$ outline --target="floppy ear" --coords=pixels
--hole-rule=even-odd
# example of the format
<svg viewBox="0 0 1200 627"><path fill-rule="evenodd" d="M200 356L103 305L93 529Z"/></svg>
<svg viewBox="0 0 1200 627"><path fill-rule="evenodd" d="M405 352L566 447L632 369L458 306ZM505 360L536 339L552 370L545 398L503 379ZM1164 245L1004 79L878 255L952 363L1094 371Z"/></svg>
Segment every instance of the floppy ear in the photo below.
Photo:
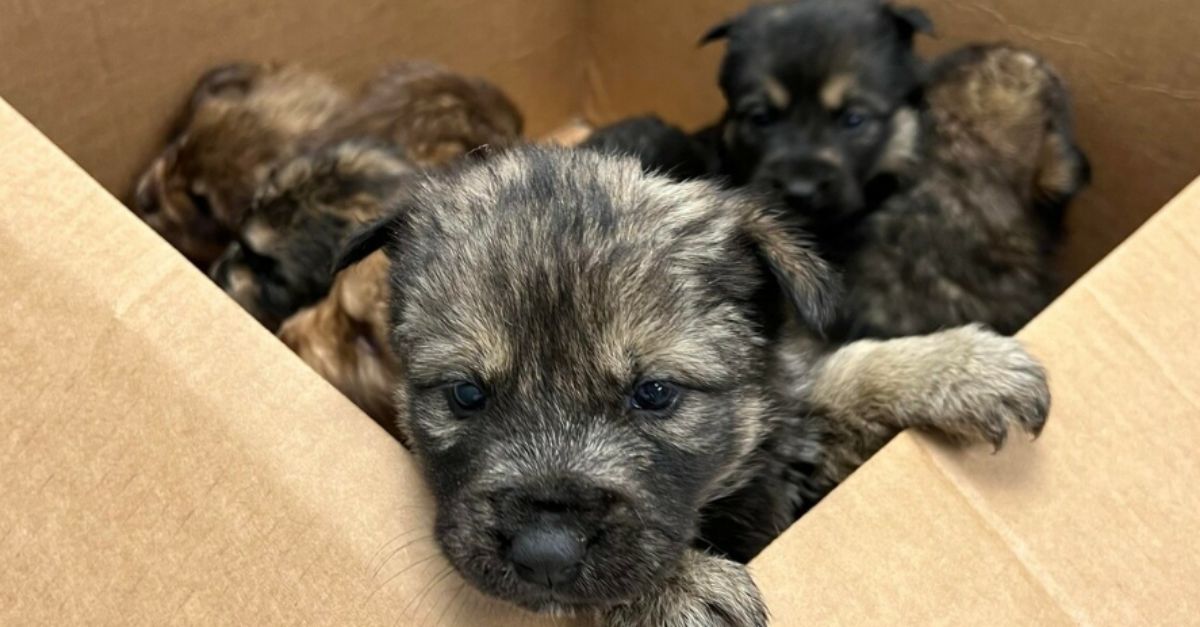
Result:
<svg viewBox="0 0 1200 627"><path fill-rule="evenodd" d="M396 239L406 223L404 212L398 211L392 214L365 225L355 232L346 240L334 261L331 271L331 275L335 276L347 267L355 264L371 254L386 247Z"/></svg>
<svg viewBox="0 0 1200 627"><path fill-rule="evenodd" d="M934 23L923 10L915 7L884 5L885 12L892 18L898 29L903 40L910 44L917 34L935 35Z"/></svg>
<svg viewBox="0 0 1200 627"><path fill-rule="evenodd" d="M709 29L701 38L698 43L700 47L715 41L728 38L736 20L731 18L716 25Z"/></svg>
<svg viewBox="0 0 1200 627"><path fill-rule="evenodd" d="M789 224L770 209L756 208L748 211L744 218L742 229L771 274L773 279L801 322L811 329L820 332L834 321L841 294L840 277L833 267L812 248L807 234L796 226Z"/></svg>

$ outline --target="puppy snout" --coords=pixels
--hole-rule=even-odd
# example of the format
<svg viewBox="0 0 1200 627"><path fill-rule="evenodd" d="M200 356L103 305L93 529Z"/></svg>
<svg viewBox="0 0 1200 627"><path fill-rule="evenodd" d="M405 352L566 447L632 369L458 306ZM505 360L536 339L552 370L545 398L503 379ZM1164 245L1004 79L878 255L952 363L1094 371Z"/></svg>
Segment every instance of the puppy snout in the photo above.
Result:
<svg viewBox="0 0 1200 627"><path fill-rule="evenodd" d="M813 164L791 168L775 176L772 181L772 185L782 196L789 206L803 210L820 208L831 198L837 186L838 175L835 169L824 164Z"/></svg>
<svg viewBox="0 0 1200 627"><path fill-rule="evenodd" d="M578 575L587 547L587 538L581 531L574 529L555 516L546 516L521 529L512 540L508 554L508 558L519 577L529 582L549 588L560 588L573 582Z"/></svg>

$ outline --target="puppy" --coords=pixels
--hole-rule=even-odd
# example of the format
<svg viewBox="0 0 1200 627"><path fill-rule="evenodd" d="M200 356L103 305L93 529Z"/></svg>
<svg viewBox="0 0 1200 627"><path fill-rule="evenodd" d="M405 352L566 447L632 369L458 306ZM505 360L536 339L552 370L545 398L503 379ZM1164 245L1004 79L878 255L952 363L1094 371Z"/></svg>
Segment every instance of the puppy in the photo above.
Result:
<svg viewBox="0 0 1200 627"><path fill-rule="evenodd" d="M393 353L388 336L388 261L381 251L337 275L327 297L287 319L278 332L280 339L310 366L347 396L393 436L404 441L396 426L396 413L391 394L400 378L399 361Z"/></svg>
<svg viewBox="0 0 1200 627"><path fill-rule="evenodd" d="M968 321L982 321L1004 334L1014 333L1051 301L1059 287L1052 260L1062 236L1062 220L1069 201L1084 187L1090 177L1087 159L1074 143L1065 88L1057 73L1034 53L1005 45L970 47L937 61L926 91L928 123L920 175L909 187L891 196L849 233L856 240L840 254L849 289L839 330L841 337L910 335Z"/></svg>
<svg viewBox="0 0 1200 627"><path fill-rule="evenodd" d="M704 40L729 39L719 79L729 107L722 121L723 162L734 184L755 186L777 195L817 238L821 252L844 269L848 295L842 318L832 331L839 339L923 333L972 321L984 322L1005 333L1014 332L1046 304L1055 290L1049 266L1066 205L1088 180L1086 159L1073 142L1066 91L1055 72L1034 54L1003 46L976 48L944 59L930 74L911 49L915 33L931 31L932 24L920 10L896 7L873 0L804 0L756 7L710 31Z"/></svg>
<svg viewBox="0 0 1200 627"><path fill-rule="evenodd" d="M811 337L835 309L834 273L779 216L752 196L701 181L678 182L643 170L638 160L594 151L525 147L417 183L400 210L352 238L339 267L384 249L391 263L391 337L401 376L395 392L399 419L437 499L435 537L454 567L478 589L535 611L594 612L608 625L763 625L766 613L753 583L741 565L900 428L920 426L998 445L1010 430L1040 431L1049 399L1042 370L1014 341L974 327L894 342L854 344L831 354Z"/></svg>
<svg viewBox="0 0 1200 627"><path fill-rule="evenodd" d="M496 86L482 79L462 76L436 64L420 61L397 64L368 84L362 97L317 136L316 142L338 141L347 138L373 138L400 146L411 161L420 166L439 166L481 147L502 148L511 145L520 138L524 120L515 104Z"/></svg>
<svg viewBox="0 0 1200 627"><path fill-rule="evenodd" d="M345 237L357 227L378 218L404 187L404 179L415 171L394 148L368 140L349 140L285 161L266 178L238 229L238 238L213 267L210 275L222 288L267 328L274 330L291 314L325 297L333 280L329 271Z"/></svg>
<svg viewBox="0 0 1200 627"><path fill-rule="evenodd" d="M681 180L701 177L716 173L717 157L714 147L706 145L699 139L653 115L646 115L626 119L598 129L581 143L583 148L636 156L647 170L660 172Z"/></svg>
<svg viewBox="0 0 1200 627"><path fill-rule="evenodd" d="M130 207L146 222L199 267L206 269L224 251L270 165L295 154L299 139L325 124L348 104L348 95L323 77L292 66L239 63L217 67L204 75L198 82L165 150L157 157L138 181Z"/></svg>

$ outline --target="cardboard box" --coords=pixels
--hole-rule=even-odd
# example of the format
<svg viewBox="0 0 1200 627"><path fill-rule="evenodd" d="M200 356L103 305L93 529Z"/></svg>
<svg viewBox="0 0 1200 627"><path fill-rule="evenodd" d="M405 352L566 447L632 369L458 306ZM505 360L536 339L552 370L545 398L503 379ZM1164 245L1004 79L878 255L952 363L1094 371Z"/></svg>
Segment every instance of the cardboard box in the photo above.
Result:
<svg viewBox="0 0 1200 627"><path fill-rule="evenodd" d="M199 0L183 4L106 0L0 1L0 95L13 106L0 104L0 581L0 624L548 624L476 594L449 569L430 539L430 500L408 455L116 201L155 149L193 79L209 65L238 58L295 60L357 82L394 58L425 57L492 78L514 94L537 136L581 115L598 122L651 109L687 125L708 122L721 107L713 78L719 48L697 50L694 43L707 26L741 7L740 1L702 0L683 7L667 0L480 0L363 2ZM1189 188L1076 284L1021 334L1049 368L1054 396L1053 418L1037 444L1014 442L1001 453L953 449L918 435L901 435L751 565L778 623L1177 623L1200 622L1200 456L1200 335L1195 331L1200 302L1200 186ZM927 1L943 35L931 50L970 40L1010 39L1033 46L1054 60L1075 87L1081 139L1094 160L1097 184L1075 207L1063 268L1074 278L1104 255L1200 171L1199 15L1187 0L1159 0L1151 7L1115 0L1047 4L1035 0Z"/></svg>

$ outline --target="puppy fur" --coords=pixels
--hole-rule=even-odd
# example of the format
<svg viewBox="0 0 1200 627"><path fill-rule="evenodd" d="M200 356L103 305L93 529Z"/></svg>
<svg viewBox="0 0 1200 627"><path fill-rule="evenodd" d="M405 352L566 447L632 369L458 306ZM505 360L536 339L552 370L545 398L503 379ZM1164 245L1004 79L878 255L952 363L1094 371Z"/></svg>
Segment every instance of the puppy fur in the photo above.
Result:
<svg viewBox="0 0 1200 627"><path fill-rule="evenodd" d="M295 155L300 139L325 124L348 104L348 95L325 78L294 66L237 63L214 68L199 80L166 148L158 155L137 183L130 206L139 216L193 262L205 270L224 251L259 185L273 162Z"/></svg>
<svg viewBox="0 0 1200 627"><path fill-rule="evenodd" d="M1062 223L1067 204L1089 181L1088 163L1073 138L1065 87L1055 71L1034 53L1007 45L971 47L943 58L934 67L927 91L928 122L920 175L911 186L890 197L849 233L848 246L835 246L850 288L839 328L841 337L891 336L921 333L968 321L980 321L1005 334L1014 333L1052 300L1059 286L1052 259L1062 236Z"/></svg>
<svg viewBox="0 0 1200 627"><path fill-rule="evenodd" d="M978 46L945 57L929 71L911 50L915 33L931 31L932 25L921 12L868 0L803 0L754 8L711 31L706 39L729 39L720 81L728 103L722 134L724 161L734 183L757 186L778 195L816 237L820 250L844 271L847 291L842 317L831 331L840 339L918 334L978 320L1011 334L1047 303L1056 289L1050 266L1067 204L1088 181L1087 161L1073 140L1066 89L1055 71L1033 53L1006 46Z"/></svg>
<svg viewBox="0 0 1200 627"><path fill-rule="evenodd" d="M326 298L290 317L281 327L278 334L282 341L323 377L334 385L392 435L405 443L396 423L396 414L392 391L400 379L400 366L388 339L388 260L380 251L339 274Z"/></svg>
<svg viewBox="0 0 1200 627"><path fill-rule="evenodd" d="M998 445L1013 428L1038 433L1046 417L1048 398L1043 372L1016 342L974 326L900 341L860 343L832 352L811 333L831 317L837 289L830 269L780 215L751 195L702 181L679 182L643 170L639 160L592 151L525 147L419 182L403 208L353 237L339 265L350 264L383 247L390 261L392 347L401 364L396 396L400 428L408 436L437 500L436 540L455 567L471 583L490 594L537 611L594 612L608 625L763 625L767 615L752 581L742 565L896 431L914 425ZM532 576L520 553L531 545L543 555L569 555L569 566L552 577ZM646 388L671 393L647 407Z"/></svg>
<svg viewBox="0 0 1200 627"><path fill-rule="evenodd" d="M318 142L339 141L346 138L373 138L400 146L411 161L420 166L438 166L483 147L498 149L508 146L519 140L523 126L523 119L515 104L496 86L480 78L462 76L434 63L414 61L397 64L368 84L362 97L314 139Z"/></svg>
<svg viewBox="0 0 1200 627"><path fill-rule="evenodd" d="M682 180L707 176L715 173L717 168L717 156L714 147L705 145L702 141L652 115L645 115L622 120L596 130L580 145L584 148L636 156L648 171L660 172L677 179Z"/></svg>
<svg viewBox="0 0 1200 627"><path fill-rule="evenodd" d="M403 180L415 171L393 148L368 140L350 140L290 159L274 169L261 186L252 205L239 226L237 239L213 267L211 277L261 323L274 331L288 316L326 296L332 283L331 268L345 237L362 224L376 220L403 190Z"/></svg>

